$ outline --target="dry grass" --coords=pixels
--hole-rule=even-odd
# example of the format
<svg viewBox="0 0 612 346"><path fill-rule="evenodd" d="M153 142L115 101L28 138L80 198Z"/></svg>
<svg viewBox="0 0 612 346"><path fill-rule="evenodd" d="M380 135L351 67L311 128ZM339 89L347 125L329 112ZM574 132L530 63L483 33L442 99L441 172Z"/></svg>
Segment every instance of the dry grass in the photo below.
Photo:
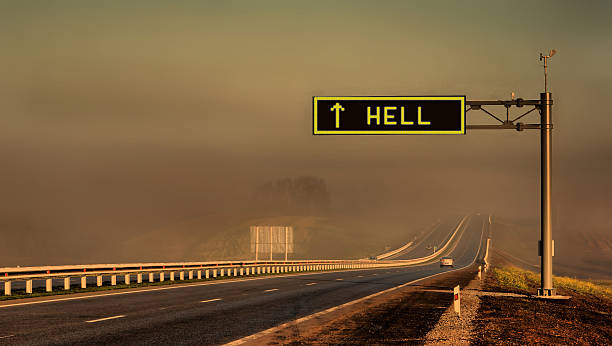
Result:
<svg viewBox="0 0 612 346"><path fill-rule="evenodd" d="M502 267L493 269L494 276L501 288L511 291L516 291L527 294L532 293L535 287L539 287L540 283L540 277L538 273L533 272L513 267ZM581 294L586 294L596 296L603 299L612 300L612 289L609 285L604 285L593 282L567 277L561 277L555 276L553 279L553 287L563 289Z"/></svg>

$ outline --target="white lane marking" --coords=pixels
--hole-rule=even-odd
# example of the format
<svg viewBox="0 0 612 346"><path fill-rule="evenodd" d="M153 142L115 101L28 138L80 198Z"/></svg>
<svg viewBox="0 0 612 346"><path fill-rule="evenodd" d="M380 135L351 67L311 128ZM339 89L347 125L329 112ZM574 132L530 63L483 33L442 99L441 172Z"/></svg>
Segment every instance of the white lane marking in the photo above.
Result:
<svg viewBox="0 0 612 346"><path fill-rule="evenodd" d="M336 281L343 281L343 279L341 278L337 278Z"/></svg>
<svg viewBox="0 0 612 346"><path fill-rule="evenodd" d="M6 336L1 336L0 339L8 338L16 336L14 335L8 335Z"/></svg>
<svg viewBox="0 0 612 346"><path fill-rule="evenodd" d="M227 346L241 345L249 341L252 341L269 334L274 333L277 331L299 323L304 322L317 317L354 304L361 302L385 293L393 291L420 281L440 275L460 270L468 267L474 264L482 248L482 239L484 232L481 235L481 241L476 255L471 263L463 267L435 274L408 282L364 297L318 312L277 326L225 344Z"/></svg>
<svg viewBox="0 0 612 346"><path fill-rule="evenodd" d="M92 320L86 321L86 323L92 323L109 320L114 319L122 318L126 316L127 315L116 315L118 316L114 316L103 318Z"/></svg>
<svg viewBox="0 0 612 346"><path fill-rule="evenodd" d="M266 292L271 292L279 290L278 288L273 288L275 289L270 289L263 291Z"/></svg>
<svg viewBox="0 0 612 346"><path fill-rule="evenodd" d="M365 277L362 275L358 275L360 276L356 276L359 277Z"/></svg>
<svg viewBox="0 0 612 346"><path fill-rule="evenodd" d="M313 282L311 283L306 284L306 286L316 285L318 283Z"/></svg>
<svg viewBox="0 0 612 346"><path fill-rule="evenodd" d="M204 300L200 302L202 303L206 303L210 302L219 301L223 299L221 298L213 298L215 299Z"/></svg>

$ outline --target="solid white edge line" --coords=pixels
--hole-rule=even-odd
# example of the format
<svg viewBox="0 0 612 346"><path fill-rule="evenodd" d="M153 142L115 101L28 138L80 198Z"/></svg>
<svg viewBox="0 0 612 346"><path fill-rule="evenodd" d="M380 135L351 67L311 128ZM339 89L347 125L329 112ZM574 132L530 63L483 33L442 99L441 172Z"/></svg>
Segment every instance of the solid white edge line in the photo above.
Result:
<svg viewBox="0 0 612 346"><path fill-rule="evenodd" d="M221 298L213 298L215 299L204 300L200 302L202 303L206 303L210 302L219 301L223 299Z"/></svg>
<svg viewBox="0 0 612 346"><path fill-rule="evenodd" d="M125 317L127 315L117 315L115 316L114 316L103 318L92 320L84 321L87 323L92 323L109 320L121 318Z"/></svg>
<svg viewBox="0 0 612 346"><path fill-rule="evenodd" d="M225 344L225 346L229 346L240 345L253 340L272 333L298 323L304 322L314 318L334 311L346 307L372 298L398 289L417 282L440 275L460 270L468 267L474 264L480 253L482 246L482 239L484 232L482 231L478 250L474 258L471 263L463 267L435 274L408 282L401 285L366 296L322 311L282 324L257 333L251 335Z"/></svg>
<svg viewBox="0 0 612 346"><path fill-rule="evenodd" d="M279 290L278 288L272 288L274 289L269 289L263 291L265 292L271 292Z"/></svg>
<svg viewBox="0 0 612 346"><path fill-rule="evenodd" d="M16 336L14 335L8 335L6 336L0 336L0 339L8 338Z"/></svg>
<svg viewBox="0 0 612 346"><path fill-rule="evenodd" d="M315 285L318 283L312 282L307 284L305 285L307 286Z"/></svg>

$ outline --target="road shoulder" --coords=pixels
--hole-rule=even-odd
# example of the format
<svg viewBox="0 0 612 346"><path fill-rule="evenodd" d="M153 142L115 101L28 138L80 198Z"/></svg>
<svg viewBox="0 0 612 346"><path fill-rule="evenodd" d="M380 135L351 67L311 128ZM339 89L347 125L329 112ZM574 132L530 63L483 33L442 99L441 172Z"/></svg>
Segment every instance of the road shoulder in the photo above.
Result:
<svg viewBox="0 0 612 346"><path fill-rule="evenodd" d="M423 342L427 333L433 328L443 313L453 301L452 287L458 284L464 286L473 279L477 270L475 265L466 268L423 279L397 289L306 320L289 323L273 332L254 339L250 339L247 344L295 344L354 344Z"/></svg>

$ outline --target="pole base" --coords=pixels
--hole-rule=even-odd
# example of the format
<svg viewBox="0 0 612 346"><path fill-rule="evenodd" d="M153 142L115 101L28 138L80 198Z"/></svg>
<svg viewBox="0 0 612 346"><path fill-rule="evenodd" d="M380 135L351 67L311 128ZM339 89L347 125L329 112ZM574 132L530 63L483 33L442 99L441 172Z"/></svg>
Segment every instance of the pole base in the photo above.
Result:
<svg viewBox="0 0 612 346"><path fill-rule="evenodd" d="M540 297L549 297L556 296L556 289L553 288L549 289L538 288L537 292L537 296Z"/></svg>

